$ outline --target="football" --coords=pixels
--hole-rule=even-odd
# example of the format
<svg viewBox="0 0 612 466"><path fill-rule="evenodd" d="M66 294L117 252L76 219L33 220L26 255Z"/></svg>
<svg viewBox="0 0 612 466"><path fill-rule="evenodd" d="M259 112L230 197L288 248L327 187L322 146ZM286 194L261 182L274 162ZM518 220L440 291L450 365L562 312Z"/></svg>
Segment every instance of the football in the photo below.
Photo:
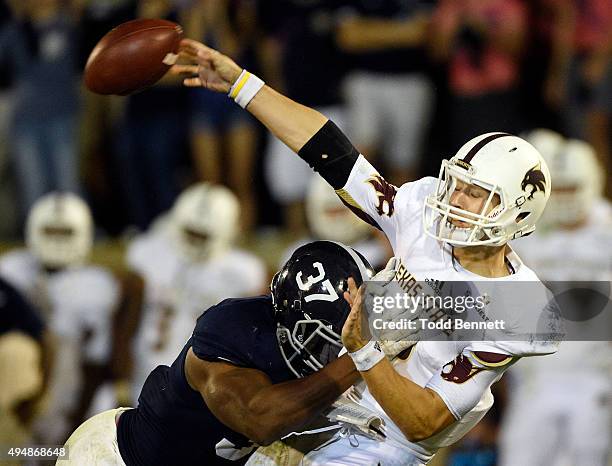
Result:
<svg viewBox="0 0 612 466"><path fill-rule="evenodd" d="M139 91L156 83L169 69L178 52L179 44L183 36L183 31L180 25L170 21L158 19L138 19L123 23L110 31L100 40L90 54L85 67L84 78L87 88L96 93L103 94L127 95Z"/></svg>

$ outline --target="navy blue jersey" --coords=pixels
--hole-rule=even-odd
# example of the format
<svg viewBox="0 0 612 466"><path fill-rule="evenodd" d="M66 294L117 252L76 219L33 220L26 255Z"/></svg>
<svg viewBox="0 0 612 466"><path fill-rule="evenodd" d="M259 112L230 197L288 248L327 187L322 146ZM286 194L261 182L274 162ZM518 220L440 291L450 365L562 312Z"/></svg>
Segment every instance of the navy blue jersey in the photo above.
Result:
<svg viewBox="0 0 612 466"><path fill-rule="evenodd" d="M26 300L17 289L4 280L0 278L0 335L12 331L20 331L29 335L33 338L40 341L43 333L45 329L45 325L36 311Z"/></svg>
<svg viewBox="0 0 612 466"><path fill-rule="evenodd" d="M211 308L199 317L193 334L171 367L159 366L149 375L139 396L137 408L123 413L117 429L117 435L120 453L127 466L179 465L183 466L237 464L245 463L248 455L234 462L226 461L215 454L215 447L220 441L230 442L238 449L252 447L251 442L244 436L232 430L216 419L205 403L201 395L189 386L184 373L185 358L190 347L196 356L204 360L230 363L237 366L258 369L267 374L274 384L295 378L282 358L276 339L276 325L273 319L272 301L270 295L252 298L228 299Z"/></svg>

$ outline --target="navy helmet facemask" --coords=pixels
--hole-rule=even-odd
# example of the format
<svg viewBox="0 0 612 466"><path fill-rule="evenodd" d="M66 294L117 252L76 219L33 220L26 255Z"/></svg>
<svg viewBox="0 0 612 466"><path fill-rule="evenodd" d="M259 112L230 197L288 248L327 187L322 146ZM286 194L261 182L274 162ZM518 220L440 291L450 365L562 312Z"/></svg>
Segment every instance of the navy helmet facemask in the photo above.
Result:
<svg viewBox="0 0 612 466"><path fill-rule="evenodd" d="M365 258L354 249L337 242L327 241L316 241L298 248L287 262L272 280L271 289L277 327L277 338L282 355L291 371L299 378L315 372L337 358L342 347L341 336L342 327L350 311L350 306L343 297L344 291L348 290L347 278L352 277L358 286L373 275L373 269Z"/></svg>

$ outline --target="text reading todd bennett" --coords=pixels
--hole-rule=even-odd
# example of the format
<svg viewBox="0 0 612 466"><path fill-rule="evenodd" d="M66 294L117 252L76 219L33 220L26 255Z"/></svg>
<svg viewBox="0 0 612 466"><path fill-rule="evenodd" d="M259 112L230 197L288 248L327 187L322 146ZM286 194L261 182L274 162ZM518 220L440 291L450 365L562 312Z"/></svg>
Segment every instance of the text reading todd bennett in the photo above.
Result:
<svg viewBox="0 0 612 466"><path fill-rule="evenodd" d="M411 319L401 318L396 320L386 321L380 318L372 320L373 329L380 330L476 330L505 330L505 320L477 321L467 321L459 318L451 319L442 319L434 321L425 318Z"/></svg>

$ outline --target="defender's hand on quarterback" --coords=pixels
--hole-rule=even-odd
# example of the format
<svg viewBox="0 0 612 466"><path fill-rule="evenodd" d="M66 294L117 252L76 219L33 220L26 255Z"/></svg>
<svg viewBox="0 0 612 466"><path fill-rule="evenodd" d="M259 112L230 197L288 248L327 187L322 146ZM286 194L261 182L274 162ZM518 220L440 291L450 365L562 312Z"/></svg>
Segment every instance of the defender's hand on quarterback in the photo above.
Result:
<svg viewBox="0 0 612 466"><path fill-rule="evenodd" d="M344 346L349 353L353 353L359 350L372 340L372 335L370 331L368 319L368 310L364 307L366 293L370 283L364 284L358 289L354 280L349 277L348 282L349 290L344 293L344 297L351 306L351 310L346 320L342 330L342 341ZM387 357L393 359L416 342L402 339L398 340L379 340L380 347ZM385 269L388 279L389 283L392 279L389 270ZM378 279L381 280L381 275L378 275Z"/></svg>
<svg viewBox="0 0 612 466"><path fill-rule="evenodd" d="M344 324L342 331L342 342L347 351L351 353L357 351L370 341L371 337L368 325L367 315L363 308L363 301L364 287L363 285L358 289L353 278L348 278L348 291L344 292L344 297L351 306L351 310Z"/></svg>
<svg viewBox="0 0 612 466"><path fill-rule="evenodd" d="M241 74L242 68L235 63L232 59L209 47L197 41L190 39L183 39L180 44L179 51L179 56L184 64L176 64L171 67L170 73L184 77L184 85L188 87L203 87L218 92L228 93L231 87Z"/></svg>

